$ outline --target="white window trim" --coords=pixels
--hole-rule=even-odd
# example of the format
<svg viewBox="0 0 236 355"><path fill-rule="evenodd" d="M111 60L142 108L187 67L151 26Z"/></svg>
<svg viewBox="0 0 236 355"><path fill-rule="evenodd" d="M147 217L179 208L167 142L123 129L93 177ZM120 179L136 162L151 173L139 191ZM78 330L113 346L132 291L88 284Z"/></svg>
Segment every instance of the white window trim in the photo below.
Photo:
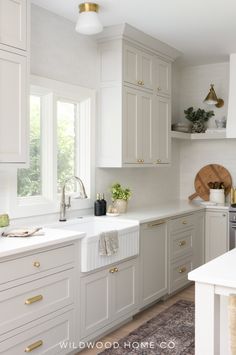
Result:
<svg viewBox="0 0 236 355"><path fill-rule="evenodd" d="M56 121L55 117L56 111L56 103L58 99L62 98L69 101L76 102L80 102L80 110L89 111L86 116L88 117L79 123L83 128L80 138L87 153L79 157L79 176L89 187L87 192L90 198L86 199L74 199L72 197L70 210L84 210L92 207L95 194L95 118L96 90L85 88L33 75L31 77L31 85L33 89L33 94L43 95L43 101L48 99L47 112L43 112L43 115L47 115L48 119L42 127L43 145L49 145L49 149L52 149L50 156L50 164L48 164L48 159L45 167L45 160L42 158L42 178L49 183L43 186L43 194L46 198L42 196L22 197L17 197L17 171L10 173L10 199L9 212L12 218L16 218L46 214L59 212L60 204L60 200L57 191L57 186L52 186L52 181L56 181L57 162L51 158L57 154L56 127ZM49 144L48 140L53 136L53 142ZM54 117L52 117L52 110L54 113ZM85 181L87 177L89 180Z"/></svg>

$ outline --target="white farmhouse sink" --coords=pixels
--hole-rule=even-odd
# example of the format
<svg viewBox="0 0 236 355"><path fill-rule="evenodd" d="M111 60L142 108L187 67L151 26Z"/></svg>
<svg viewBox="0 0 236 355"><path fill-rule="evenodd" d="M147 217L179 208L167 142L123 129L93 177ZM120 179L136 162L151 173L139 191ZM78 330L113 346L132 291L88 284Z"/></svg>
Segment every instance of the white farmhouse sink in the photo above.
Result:
<svg viewBox="0 0 236 355"><path fill-rule="evenodd" d="M86 235L81 241L81 271L86 272L94 270L139 254L139 224L137 221L113 218L111 217L82 217L84 218L70 220L66 222L60 222L49 227L54 228L59 228L87 233ZM111 256L99 256L99 236L101 232L109 231L112 230L118 230L119 248L117 253Z"/></svg>

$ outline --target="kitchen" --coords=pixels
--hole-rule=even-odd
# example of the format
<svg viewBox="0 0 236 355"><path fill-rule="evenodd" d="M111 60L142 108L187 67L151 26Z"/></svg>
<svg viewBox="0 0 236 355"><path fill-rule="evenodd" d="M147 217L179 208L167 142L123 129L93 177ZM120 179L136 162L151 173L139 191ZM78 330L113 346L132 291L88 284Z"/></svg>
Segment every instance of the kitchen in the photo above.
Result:
<svg viewBox="0 0 236 355"><path fill-rule="evenodd" d="M0 354L22 354L37 345L31 352L38 354L76 353L80 350L97 354L105 349L82 350L82 343L103 338L118 341L159 313L185 298L190 302L181 306L191 309L194 298L194 291L187 278L188 272L229 250L229 214L230 192L227 196L225 205L201 204L199 198L189 204L188 197L194 193L194 179L200 169L210 164L218 164L228 170L234 186L236 175L235 165L234 74L236 49L226 26L224 39L228 45L220 50L210 34L203 47L196 41L195 49L190 35L179 25L179 33L170 28L161 36L162 31L150 12L153 23L153 31L142 23L142 4L136 10L137 21L124 17L118 4L101 1L99 14L105 29L97 35L84 35L75 31L79 3L68 4L62 1L48 1L2 0L0 7L3 19L0 28L1 73L0 106L1 119L0 146L0 214L10 216L10 224L3 231L34 226L43 227L44 235L26 238L1 238L1 312L5 311L0 329ZM90 227L99 235L101 223L110 230L120 228L118 220L124 223L134 241L128 246L119 239L119 252L111 257L90 258L91 247L85 235ZM93 206L97 193L105 194L107 206L111 205L111 187L116 181L132 190L127 212L118 217L97 217L93 222ZM214 116L209 119L207 133L187 133L171 131L171 124L188 123L183 112L190 107L214 110ZM79 199L74 180L67 182L64 205L67 222L58 222L63 183L73 175L78 175L83 182L88 199ZM209 91L213 83L217 97L224 99L224 105L218 108L203 102ZM189 352L194 353L192 334L190 339L176 339L177 346L183 349L190 342ZM79 117L79 127L64 130L66 111L69 124ZM217 129L215 121L227 117L226 129ZM27 307L23 302L43 293L43 297ZM29 171L29 149L31 158L37 156L33 170ZM175 14L163 5L163 15L169 10L170 21L175 22ZM32 115L26 116L30 88ZM62 341L73 344L70 349L59 349ZM133 2L128 0L126 15L133 12ZM203 3L199 2L194 10L201 16ZM79 138L73 151L71 143L75 133ZM134 82L133 77L141 71L144 78L137 78L141 83ZM228 11L229 20L234 8L232 3ZM165 342L171 341L168 331L164 336ZM189 16L183 12L182 19L185 24ZM29 124L39 130L29 133ZM156 122L152 116L152 111L161 119ZM206 348L208 355L219 350ZM161 344L164 340L157 335L156 343ZM161 12L154 7L155 16L161 16ZM165 350L159 348L153 350L155 354ZM50 282L55 286L55 292L49 288ZM192 11L183 1L182 7ZM109 16L117 14L112 23ZM103 265L99 264L102 258L107 258ZM163 85L156 85L160 77ZM58 298L52 300L58 289ZM121 349L124 355L130 349ZM64 152L64 140L68 149ZM146 338L140 335L139 342ZM72 197L69 204L68 195Z"/></svg>

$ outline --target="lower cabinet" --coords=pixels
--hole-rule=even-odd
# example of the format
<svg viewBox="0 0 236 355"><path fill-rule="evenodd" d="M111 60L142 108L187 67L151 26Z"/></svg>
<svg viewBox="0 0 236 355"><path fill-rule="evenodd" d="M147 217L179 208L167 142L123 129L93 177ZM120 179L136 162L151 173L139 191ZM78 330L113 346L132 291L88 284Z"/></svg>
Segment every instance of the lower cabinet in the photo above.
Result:
<svg viewBox="0 0 236 355"><path fill-rule="evenodd" d="M135 258L100 271L81 277L81 337L82 339L88 336L96 335L103 332L105 327L109 324L112 328L112 323L120 319L131 316L137 312L138 308L138 284L137 259Z"/></svg>
<svg viewBox="0 0 236 355"><path fill-rule="evenodd" d="M143 307L158 299L167 293L167 259L168 255L167 246L167 225L165 221L154 221L149 223L141 225L140 246L140 288L141 302L140 306Z"/></svg>
<svg viewBox="0 0 236 355"><path fill-rule="evenodd" d="M205 263L221 255L229 250L229 242L228 219L228 212L223 210L219 211L206 211L205 224Z"/></svg>

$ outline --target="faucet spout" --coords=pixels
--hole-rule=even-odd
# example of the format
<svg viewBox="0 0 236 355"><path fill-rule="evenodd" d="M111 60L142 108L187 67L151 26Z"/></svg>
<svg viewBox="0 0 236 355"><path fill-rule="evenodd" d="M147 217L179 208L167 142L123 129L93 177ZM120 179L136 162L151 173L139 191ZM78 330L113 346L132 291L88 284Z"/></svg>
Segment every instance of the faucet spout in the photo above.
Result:
<svg viewBox="0 0 236 355"><path fill-rule="evenodd" d="M80 192L78 196L74 198L85 199L87 199L88 196L87 196L84 185L82 181L79 177L75 176L72 176L66 180L62 186L61 200L60 205L60 216L59 221L63 222L66 221L66 209L71 207L71 202L70 204L71 199L69 196L69 201L67 205L66 201L66 196L65 192L68 181L74 180L78 182L80 190Z"/></svg>

